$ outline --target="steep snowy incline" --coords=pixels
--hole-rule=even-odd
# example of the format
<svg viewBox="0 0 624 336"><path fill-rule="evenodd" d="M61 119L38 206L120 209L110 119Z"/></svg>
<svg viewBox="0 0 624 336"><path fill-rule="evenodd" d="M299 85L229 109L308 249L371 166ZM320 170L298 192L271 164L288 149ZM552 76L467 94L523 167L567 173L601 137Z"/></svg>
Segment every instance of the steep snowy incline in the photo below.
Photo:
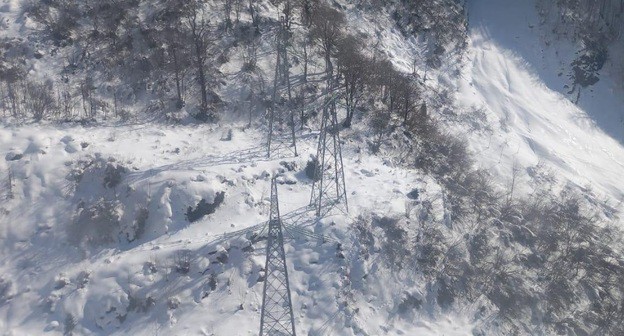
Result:
<svg viewBox="0 0 624 336"><path fill-rule="evenodd" d="M486 112L488 120L494 127L493 132L470 135L469 139L473 150L481 161L484 168L491 168L503 176L510 176L514 160L526 168L542 163L555 169L557 173L582 187L590 186L608 197L619 201L624 195L624 181L620 178L624 170L624 147L600 128L589 113L570 102L565 96L547 86L555 81L550 74L557 73L557 62L542 62L538 66L532 58L540 53L541 40L534 28L538 21L535 5L533 1L516 1L474 0L469 3L471 33L468 60L461 74L459 93L461 105L476 107ZM603 102L605 109L616 110L621 107L615 93L602 92L607 96Z"/></svg>
<svg viewBox="0 0 624 336"><path fill-rule="evenodd" d="M567 96L571 101L576 101L580 85L575 86L571 77L573 72L571 64L578 56L583 47L580 42L573 42L552 32L552 25L544 22L544 18L538 13L547 11L540 3L549 3L545 0L519 1L469 0L468 4L469 20L473 35L485 36L491 42L512 53L528 63L529 71L535 74L549 89ZM624 142L624 116L621 111L624 104L624 95L621 94L622 86L615 81L617 66L609 59L600 73L600 80L595 84L586 88L581 88L578 103L579 107L589 115L596 124L608 134L620 142ZM610 59L618 59L617 55L611 54Z"/></svg>

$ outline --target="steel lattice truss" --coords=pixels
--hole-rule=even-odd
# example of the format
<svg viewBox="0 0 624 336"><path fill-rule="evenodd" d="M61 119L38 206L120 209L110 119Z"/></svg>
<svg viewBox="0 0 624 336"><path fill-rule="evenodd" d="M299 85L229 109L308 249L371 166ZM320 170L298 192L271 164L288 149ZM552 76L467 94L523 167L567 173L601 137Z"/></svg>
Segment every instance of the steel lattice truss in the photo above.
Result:
<svg viewBox="0 0 624 336"><path fill-rule="evenodd" d="M296 336L288 275L283 242L283 233L279 210L276 179L274 177L271 185L271 203L269 225L267 241L265 275L261 316L260 336L292 335Z"/></svg>
<svg viewBox="0 0 624 336"><path fill-rule="evenodd" d="M316 158L318 165L316 174L318 177L313 183L310 204L316 207L316 215L320 217L323 207L330 207L339 203L343 203L346 211L348 211L348 207L342 156L339 134L340 126L337 121L335 100L324 106Z"/></svg>
<svg viewBox="0 0 624 336"><path fill-rule="evenodd" d="M282 19L277 35L276 46L276 61L274 78L274 82L271 105L269 111L269 126L267 142L267 157L270 158L272 154L278 154L284 149L291 151L297 156L297 152L295 131L294 109L288 108L288 116L284 116L284 111L276 108L278 97L278 89L286 83L289 105L292 100L291 86L290 82L288 54L287 50L289 37L290 32L287 23ZM286 123L290 133L287 137L284 133L285 119L290 119Z"/></svg>

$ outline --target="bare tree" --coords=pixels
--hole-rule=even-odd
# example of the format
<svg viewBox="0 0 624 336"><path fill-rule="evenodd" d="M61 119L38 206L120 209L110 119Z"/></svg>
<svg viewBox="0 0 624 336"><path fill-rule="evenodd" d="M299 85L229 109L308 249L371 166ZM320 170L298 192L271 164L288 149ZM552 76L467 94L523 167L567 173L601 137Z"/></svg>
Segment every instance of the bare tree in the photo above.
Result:
<svg viewBox="0 0 624 336"><path fill-rule="evenodd" d="M19 116L20 110L19 93L25 91L17 89L19 85L26 77L26 71L22 64L25 64L24 57L26 53L24 44L12 39L0 39L0 83L4 82L6 89L6 98L0 97L1 100L6 100L6 105L10 110L11 114L16 118Z"/></svg>
<svg viewBox="0 0 624 336"><path fill-rule="evenodd" d="M326 72L329 76L333 76L333 65L331 59L333 53L342 36L342 30L346 21L343 13L334 9L328 5L324 4L320 4L314 11L311 17L311 24L310 37L319 45L324 56Z"/></svg>
<svg viewBox="0 0 624 336"><path fill-rule="evenodd" d="M512 170L511 179L509 187L509 191L507 197L506 204L504 205L508 208L511 207L514 200L514 194L518 178L521 170L519 164L517 160L514 160L512 166Z"/></svg>
<svg viewBox="0 0 624 336"><path fill-rule="evenodd" d="M259 16L257 13L256 8L255 10L254 0L249 0L248 7L250 15L252 19L252 23L255 29L255 34L260 34L259 22L260 20Z"/></svg>
<svg viewBox="0 0 624 336"><path fill-rule="evenodd" d="M201 95L201 102L199 114L197 115L198 119L206 121L212 120L216 117L209 110L209 104L213 102L215 97L211 94L210 98L209 96L206 69L209 48L212 44L211 37L210 22L205 16L203 2L197 1L192 1L186 10L185 21L190 32L195 60L195 64L197 71Z"/></svg>
<svg viewBox="0 0 624 336"><path fill-rule="evenodd" d="M163 67L169 77L172 71L175 83L176 95L176 107L181 108L185 105L184 98L184 79L186 75L186 65L192 62L191 48L184 43L190 39L188 32L179 24L184 14L183 8L175 7L175 0L169 0L172 2L164 7L163 11L157 14L156 19L161 25L155 29L154 35L156 33L155 39L164 46L164 57L162 57Z"/></svg>
<svg viewBox="0 0 624 336"><path fill-rule="evenodd" d="M233 9L234 4L234 0L223 0L223 5L225 21L225 27L224 27L226 32L230 30L233 26L231 18L231 13Z"/></svg>
<svg viewBox="0 0 624 336"><path fill-rule="evenodd" d="M400 78L401 78L396 88L398 92L397 93L397 99L400 106L398 107L403 118L403 124L407 124L409 118L412 113L416 112L417 108L417 102L419 99L419 92L418 87L412 77L405 75L401 75Z"/></svg>
<svg viewBox="0 0 624 336"><path fill-rule="evenodd" d="M52 81L44 83L31 82L27 83L27 107L32 111L34 119L38 121L43 119L55 108L56 102L53 93Z"/></svg>
<svg viewBox="0 0 624 336"><path fill-rule="evenodd" d="M390 116L388 111L381 109L376 109L372 114L369 125L374 134L374 140L372 143L372 148L371 148L374 153L377 153L381 147L382 142L384 138L387 134L390 123Z"/></svg>
<svg viewBox="0 0 624 336"><path fill-rule="evenodd" d="M343 127L350 127L352 122L353 116L359 102L363 95L366 78L368 72L366 68L369 62L361 52L363 41L353 36L349 35L342 39L337 48L337 53L338 71L342 76L344 80L344 88L347 117L343 123Z"/></svg>
<svg viewBox="0 0 624 336"><path fill-rule="evenodd" d="M6 76L5 78L5 82L7 90L7 96L8 104L12 113L13 117L18 118L19 114L18 94L15 87L18 81L16 77Z"/></svg>
<svg viewBox="0 0 624 336"><path fill-rule="evenodd" d="M244 0L234 0L234 9L235 13L236 23L238 25L240 21L240 13L244 6Z"/></svg>
<svg viewBox="0 0 624 336"><path fill-rule="evenodd" d="M319 4L320 2L317 0L296 0L296 6L300 7L301 19L303 25L308 26L311 24L312 13Z"/></svg>
<svg viewBox="0 0 624 336"><path fill-rule="evenodd" d="M60 90L59 93L58 103L61 116L59 117L69 120L73 118L74 110L76 103L75 98L67 87L66 89Z"/></svg>
<svg viewBox="0 0 624 336"><path fill-rule="evenodd" d="M87 75L80 85L80 91L82 99L82 104L84 113L83 118L91 118L95 116L96 110L96 104L94 104L94 99L93 94L96 88L93 78Z"/></svg>

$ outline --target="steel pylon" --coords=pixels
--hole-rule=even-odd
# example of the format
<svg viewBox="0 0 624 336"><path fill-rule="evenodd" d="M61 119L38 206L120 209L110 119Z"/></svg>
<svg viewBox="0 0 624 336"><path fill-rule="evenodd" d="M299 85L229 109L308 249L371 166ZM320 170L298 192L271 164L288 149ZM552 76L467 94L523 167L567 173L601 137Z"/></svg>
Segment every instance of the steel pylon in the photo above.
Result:
<svg viewBox="0 0 624 336"><path fill-rule="evenodd" d="M343 204L348 213L348 207L341 146L339 134L340 126L337 121L336 107L335 100L328 96L328 103L324 105L319 140L317 148L316 161L317 165L315 175L317 175L313 182L310 204L315 207L317 216L320 216L324 206L332 206L339 203Z"/></svg>
<svg viewBox="0 0 624 336"><path fill-rule="evenodd" d="M273 86L272 99L269 111L269 126L267 141L267 157L270 158L272 153L278 153L282 148L286 147L293 151L295 156L298 156L296 143L294 111L291 105L292 99L288 54L287 50L289 43L290 33L288 24L283 17L281 21L277 35L276 44L276 61ZM277 111L278 89L286 84L288 99L288 119L287 123L290 130L290 136L285 136L280 130L277 123L284 127L284 120L283 111ZM277 114L281 112L279 116Z"/></svg>
<svg viewBox="0 0 624 336"><path fill-rule="evenodd" d="M276 179L273 177L271 184L271 201L266 253L265 276L264 281L261 317L260 336L296 336L295 327L286 261L283 240L283 236L282 223L280 218Z"/></svg>

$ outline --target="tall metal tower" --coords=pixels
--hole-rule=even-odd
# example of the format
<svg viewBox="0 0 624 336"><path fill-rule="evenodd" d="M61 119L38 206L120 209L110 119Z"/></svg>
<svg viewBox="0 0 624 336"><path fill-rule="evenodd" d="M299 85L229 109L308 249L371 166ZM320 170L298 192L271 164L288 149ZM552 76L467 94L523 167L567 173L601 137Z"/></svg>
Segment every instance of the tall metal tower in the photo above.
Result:
<svg viewBox="0 0 624 336"><path fill-rule="evenodd" d="M288 45L290 37L290 32L288 22L282 16L276 40L276 61L272 96L272 100L269 112L269 127L267 143L267 157L270 158L271 154L277 151L282 147L287 146L294 150L294 155L298 156L296 144L294 110L291 105L292 99L288 54ZM290 139L288 140L276 133L276 121L283 125L284 119L282 115L277 115L276 107L278 96L278 90L282 85L286 85L288 98L288 109L289 119L287 123L290 129Z"/></svg>
<svg viewBox="0 0 624 336"><path fill-rule="evenodd" d="M348 212L348 206L341 148L339 133L340 127L337 121L335 99L331 98L328 93L328 102L324 106L316 158L318 165L316 171L317 178L313 183L310 204L316 207L316 215L320 217L323 206L337 204L343 202L346 211Z"/></svg>
<svg viewBox="0 0 624 336"><path fill-rule="evenodd" d="M270 214L267 243L266 254L265 277L264 281L261 317L260 336L296 336L291 296L290 293L289 282L284 250L282 224L279 212L276 177L273 177L271 185L271 197Z"/></svg>

